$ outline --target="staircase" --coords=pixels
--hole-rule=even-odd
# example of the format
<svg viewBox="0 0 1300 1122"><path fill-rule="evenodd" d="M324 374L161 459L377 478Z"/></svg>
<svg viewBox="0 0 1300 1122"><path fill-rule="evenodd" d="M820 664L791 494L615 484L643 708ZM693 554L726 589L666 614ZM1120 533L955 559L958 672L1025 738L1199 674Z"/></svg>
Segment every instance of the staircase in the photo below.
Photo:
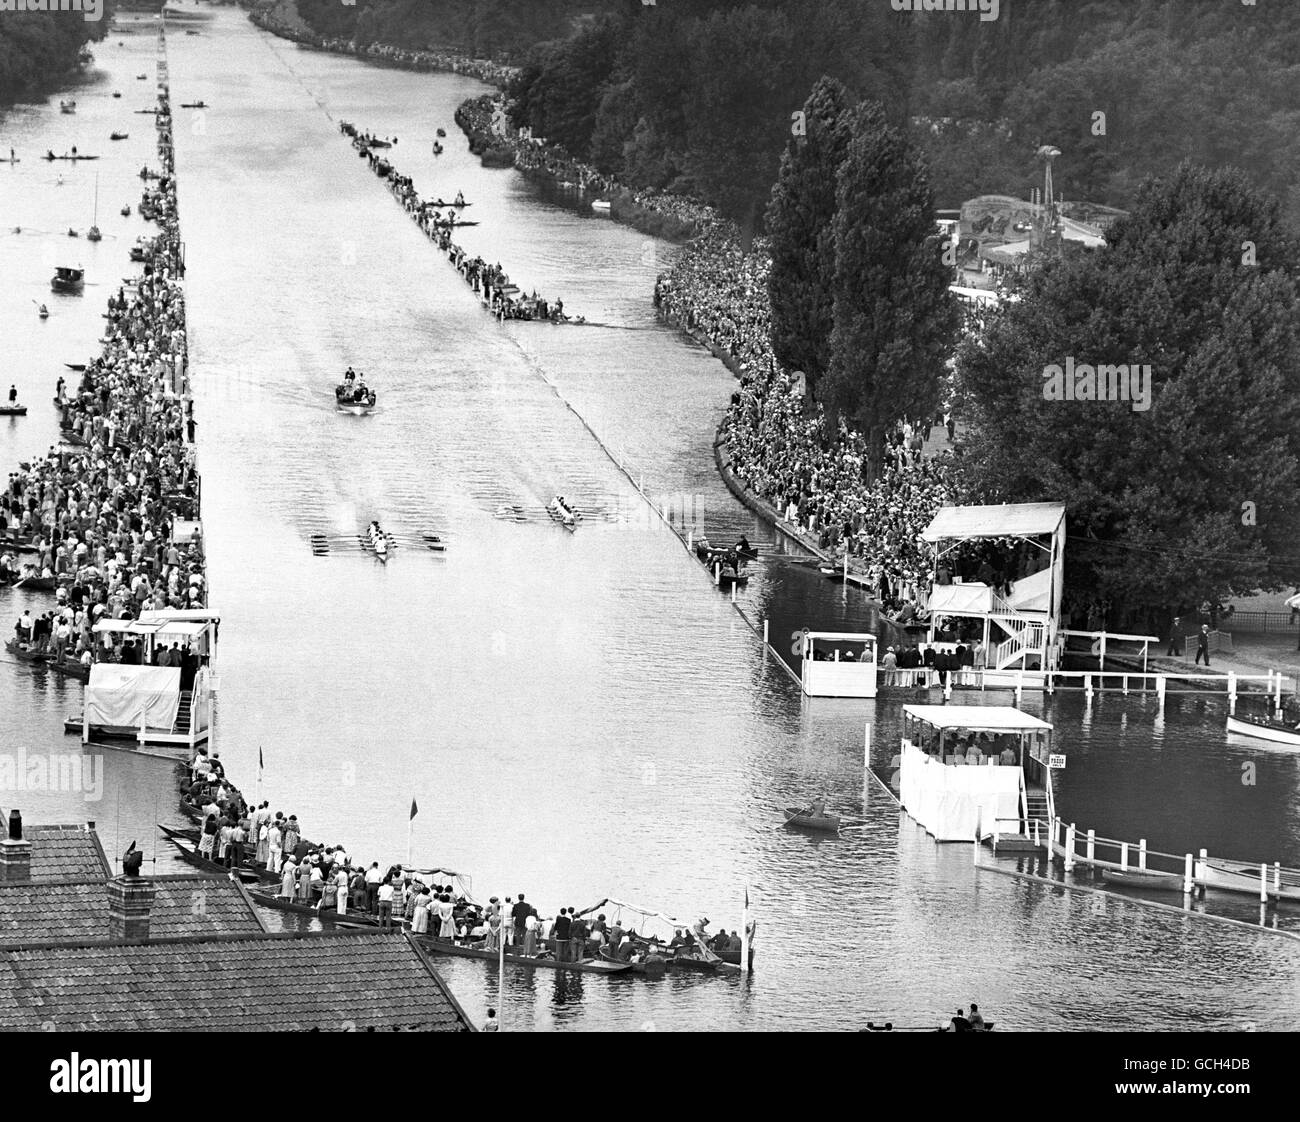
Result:
<svg viewBox="0 0 1300 1122"><path fill-rule="evenodd" d="M1049 829L1050 815L1047 795L1045 791L1041 789L1027 787L1025 794L1025 812L1027 828L1032 831L1032 824L1036 819L1040 824L1040 830L1045 832Z"/></svg>
<svg viewBox="0 0 1300 1122"><path fill-rule="evenodd" d="M1046 621L1024 616L1005 599L993 592L991 596L990 620L1007 633L1007 638L994 646L990 667L999 670L1014 668L1027 669L1028 657L1038 657L1041 666L1044 654Z"/></svg>
<svg viewBox="0 0 1300 1122"><path fill-rule="evenodd" d="M185 691L181 693L177 714L171 732L188 734L190 732L193 695L192 691Z"/></svg>

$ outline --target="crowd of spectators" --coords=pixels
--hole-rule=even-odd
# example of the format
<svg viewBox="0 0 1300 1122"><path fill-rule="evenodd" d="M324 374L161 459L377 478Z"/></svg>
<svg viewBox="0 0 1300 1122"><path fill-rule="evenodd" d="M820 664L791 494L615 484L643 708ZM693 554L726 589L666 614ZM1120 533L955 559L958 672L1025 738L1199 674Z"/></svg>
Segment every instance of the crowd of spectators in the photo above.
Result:
<svg viewBox="0 0 1300 1122"><path fill-rule="evenodd" d="M180 279L183 269L177 220L170 110L163 94L156 117L161 170L157 179L146 182L144 201L162 231L150 243L142 275L109 298L102 353L86 365L76 390L68 394L62 378L57 391L66 445L10 474L0 496L0 542L34 560L18 565L13 552L0 556L0 567L56 594L59 606L50 628L39 629L56 645L63 627L69 628L79 654L91 651L90 630L100 618L130 619L147 610L203 607L206 603L206 580L200 543L190 534L176 534L177 520L188 521L197 515L199 488L193 442L192 400L183 386L186 357L185 311ZM38 642L36 626L18 627L19 641ZM75 652L71 641L58 645L60 656Z"/></svg>
<svg viewBox="0 0 1300 1122"><path fill-rule="evenodd" d="M797 380L776 361L770 342L771 319L767 285L770 257L761 238L748 253L742 250L732 228L721 224L685 248L671 270L658 278L654 299L661 313L721 353L741 380L720 430L735 478L821 548L867 573L885 603L915 600L929 577L927 551L919 535L941 505L954 500L956 476L954 460L949 451L926 457L921 450L937 417L903 420L888 433L881 457L884 466L876 479L869 478L869 457L864 436L841 425L831 441L826 439L826 422L820 407L809 409Z"/></svg>

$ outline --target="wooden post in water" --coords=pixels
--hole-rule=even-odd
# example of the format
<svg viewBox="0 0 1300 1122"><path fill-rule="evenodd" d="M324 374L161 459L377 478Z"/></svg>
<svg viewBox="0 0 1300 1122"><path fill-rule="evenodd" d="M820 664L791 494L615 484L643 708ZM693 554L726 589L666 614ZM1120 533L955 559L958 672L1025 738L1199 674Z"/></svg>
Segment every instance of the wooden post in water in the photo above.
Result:
<svg viewBox="0 0 1300 1122"><path fill-rule="evenodd" d="M1261 863L1260 868L1260 902L1266 904L1268 900L1268 872L1266 863Z"/></svg>
<svg viewBox="0 0 1300 1122"><path fill-rule="evenodd" d="M871 725L869 722L864 725L864 768L869 768L870 764L871 736Z"/></svg>
<svg viewBox="0 0 1300 1122"><path fill-rule="evenodd" d="M1229 671L1227 677L1227 684L1229 708L1230 715L1235 713L1235 706L1237 697L1236 678L1235 672Z"/></svg>
<svg viewBox="0 0 1300 1122"><path fill-rule="evenodd" d="M763 624L763 639L765 646L769 646L769 620L764 617Z"/></svg>
<svg viewBox="0 0 1300 1122"><path fill-rule="evenodd" d="M1183 893L1188 896L1192 894L1193 890L1193 857L1189 852L1185 857L1185 864L1183 882Z"/></svg>
<svg viewBox="0 0 1300 1122"><path fill-rule="evenodd" d="M1086 860L1089 865L1093 865L1095 854L1095 829L1090 828L1087 833L1086 846Z"/></svg>
<svg viewBox="0 0 1300 1122"><path fill-rule="evenodd" d="M1091 674L1085 674L1084 679L1084 687L1085 697L1090 700L1093 692L1092 678Z"/></svg>
<svg viewBox="0 0 1300 1122"><path fill-rule="evenodd" d="M1145 837L1139 841L1138 870L1145 870L1147 866L1147 843Z"/></svg>
<svg viewBox="0 0 1300 1122"><path fill-rule="evenodd" d="M977 819L974 842L973 864L978 867L979 863L979 854L982 832L982 806L977 809Z"/></svg>
<svg viewBox="0 0 1300 1122"><path fill-rule="evenodd" d="M1275 713L1280 717L1283 711L1281 696L1282 690L1282 671L1279 669L1276 673L1274 685Z"/></svg>
<svg viewBox="0 0 1300 1122"><path fill-rule="evenodd" d="M1127 872L1129 861L1129 843L1121 842L1120 859L1121 869Z"/></svg>
<svg viewBox="0 0 1300 1122"><path fill-rule="evenodd" d="M687 539L688 549L693 552L694 548L693 537L693 530L688 530L688 534Z"/></svg>
<svg viewBox="0 0 1300 1122"><path fill-rule="evenodd" d="M1075 864L1076 826L1072 823L1066 828L1065 853L1065 868L1068 872L1073 869Z"/></svg>
<svg viewBox="0 0 1300 1122"><path fill-rule="evenodd" d="M715 586L720 586L720 577L721 567L720 562L715 564L715 571L714 576Z"/></svg>
<svg viewBox="0 0 1300 1122"><path fill-rule="evenodd" d="M1128 675L1124 674L1122 678L1122 694L1126 696L1129 692L1128 681Z"/></svg>
<svg viewBox="0 0 1300 1122"><path fill-rule="evenodd" d="M1203 882L1205 878L1207 869L1207 850L1203 848L1199 851L1199 864L1197 870L1197 875ZM1199 886L1203 894L1205 885L1203 883Z"/></svg>
<svg viewBox="0 0 1300 1122"><path fill-rule="evenodd" d="M1156 678L1156 692L1158 704L1161 709L1164 706L1167 682L1165 674L1158 674Z"/></svg>

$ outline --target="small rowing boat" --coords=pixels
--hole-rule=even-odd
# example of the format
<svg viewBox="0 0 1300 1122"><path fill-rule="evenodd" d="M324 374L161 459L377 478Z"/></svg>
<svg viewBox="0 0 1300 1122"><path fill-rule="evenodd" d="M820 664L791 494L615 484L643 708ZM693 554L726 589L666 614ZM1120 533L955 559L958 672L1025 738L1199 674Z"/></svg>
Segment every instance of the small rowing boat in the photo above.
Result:
<svg viewBox="0 0 1300 1122"><path fill-rule="evenodd" d="M1137 869L1117 870L1103 868L1100 873L1104 881L1121 887L1154 891L1182 891L1183 879L1180 874Z"/></svg>
<svg viewBox="0 0 1300 1122"><path fill-rule="evenodd" d="M1261 888L1260 864L1216 858L1208 858L1198 864L1198 876L1205 887L1259 896ZM1300 870L1278 869L1267 865L1265 874L1266 890L1269 897L1275 900L1300 902Z"/></svg>
<svg viewBox="0 0 1300 1122"><path fill-rule="evenodd" d="M452 208L464 208L473 204L462 201L446 201L439 199L428 201L424 205L429 208L439 209Z"/></svg>
<svg viewBox="0 0 1300 1122"><path fill-rule="evenodd" d="M26 588L31 591L54 592L57 587L57 579L52 577L28 576L19 578L14 587Z"/></svg>
<svg viewBox="0 0 1300 1122"><path fill-rule="evenodd" d="M1227 721L1227 731L1259 739L1300 748L1300 729L1281 722L1259 718L1228 716Z"/></svg>
<svg viewBox="0 0 1300 1122"><path fill-rule="evenodd" d="M0 416L25 416L28 411L26 406L16 403L6 405L0 405Z"/></svg>
<svg viewBox="0 0 1300 1122"><path fill-rule="evenodd" d="M187 103L181 103L181 108L194 108L201 109L209 107L204 100L199 100L199 101Z"/></svg>
<svg viewBox="0 0 1300 1122"><path fill-rule="evenodd" d="M110 134L110 141L120 141L128 139L128 134L124 132L119 132L115 131Z"/></svg>
<svg viewBox="0 0 1300 1122"><path fill-rule="evenodd" d="M577 962L562 962L552 957L532 957L506 952L503 959L507 964L535 968L542 968L564 971L600 974L623 974L632 972L631 964L607 961L603 959L587 959ZM422 947L430 953L477 959L496 963L501 957L498 951L466 946L425 936L418 938Z"/></svg>
<svg viewBox="0 0 1300 1122"><path fill-rule="evenodd" d="M814 808L800 808L786 807L785 811L786 817L785 825L817 831L838 833L841 821L839 816L828 814L824 812L816 813Z"/></svg>
<svg viewBox="0 0 1300 1122"><path fill-rule="evenodd" d="M608 200L600 199L592 201L591 208L594 212L607 213L611 210L611 205Z"/></svg>

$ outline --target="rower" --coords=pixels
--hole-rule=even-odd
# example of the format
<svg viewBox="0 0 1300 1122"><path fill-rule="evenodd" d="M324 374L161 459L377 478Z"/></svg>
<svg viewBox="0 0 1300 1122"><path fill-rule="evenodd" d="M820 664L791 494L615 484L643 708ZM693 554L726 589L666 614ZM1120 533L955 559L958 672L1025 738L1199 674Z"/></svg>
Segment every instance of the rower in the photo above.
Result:
<svg viewBox="0 0 1300 1122"><path fill-rule="evenodd" d="M745 535L742 534L738 540L735 547L738 552L751 552L752 548Z"/></svg>
<svg viewBox="0 0 1300 1122"><path fill-rule="evenodd" d="M11 385L8 396L10 406L15 406L17 399L17 391L15 385Z"/></svg>
<svg viewBox="0 0 1300 1122"><path fill-rule="evenodd" d="M462 191L458 191L456 196L455 203L458 206L464 206L465 204Z"/></svg>

